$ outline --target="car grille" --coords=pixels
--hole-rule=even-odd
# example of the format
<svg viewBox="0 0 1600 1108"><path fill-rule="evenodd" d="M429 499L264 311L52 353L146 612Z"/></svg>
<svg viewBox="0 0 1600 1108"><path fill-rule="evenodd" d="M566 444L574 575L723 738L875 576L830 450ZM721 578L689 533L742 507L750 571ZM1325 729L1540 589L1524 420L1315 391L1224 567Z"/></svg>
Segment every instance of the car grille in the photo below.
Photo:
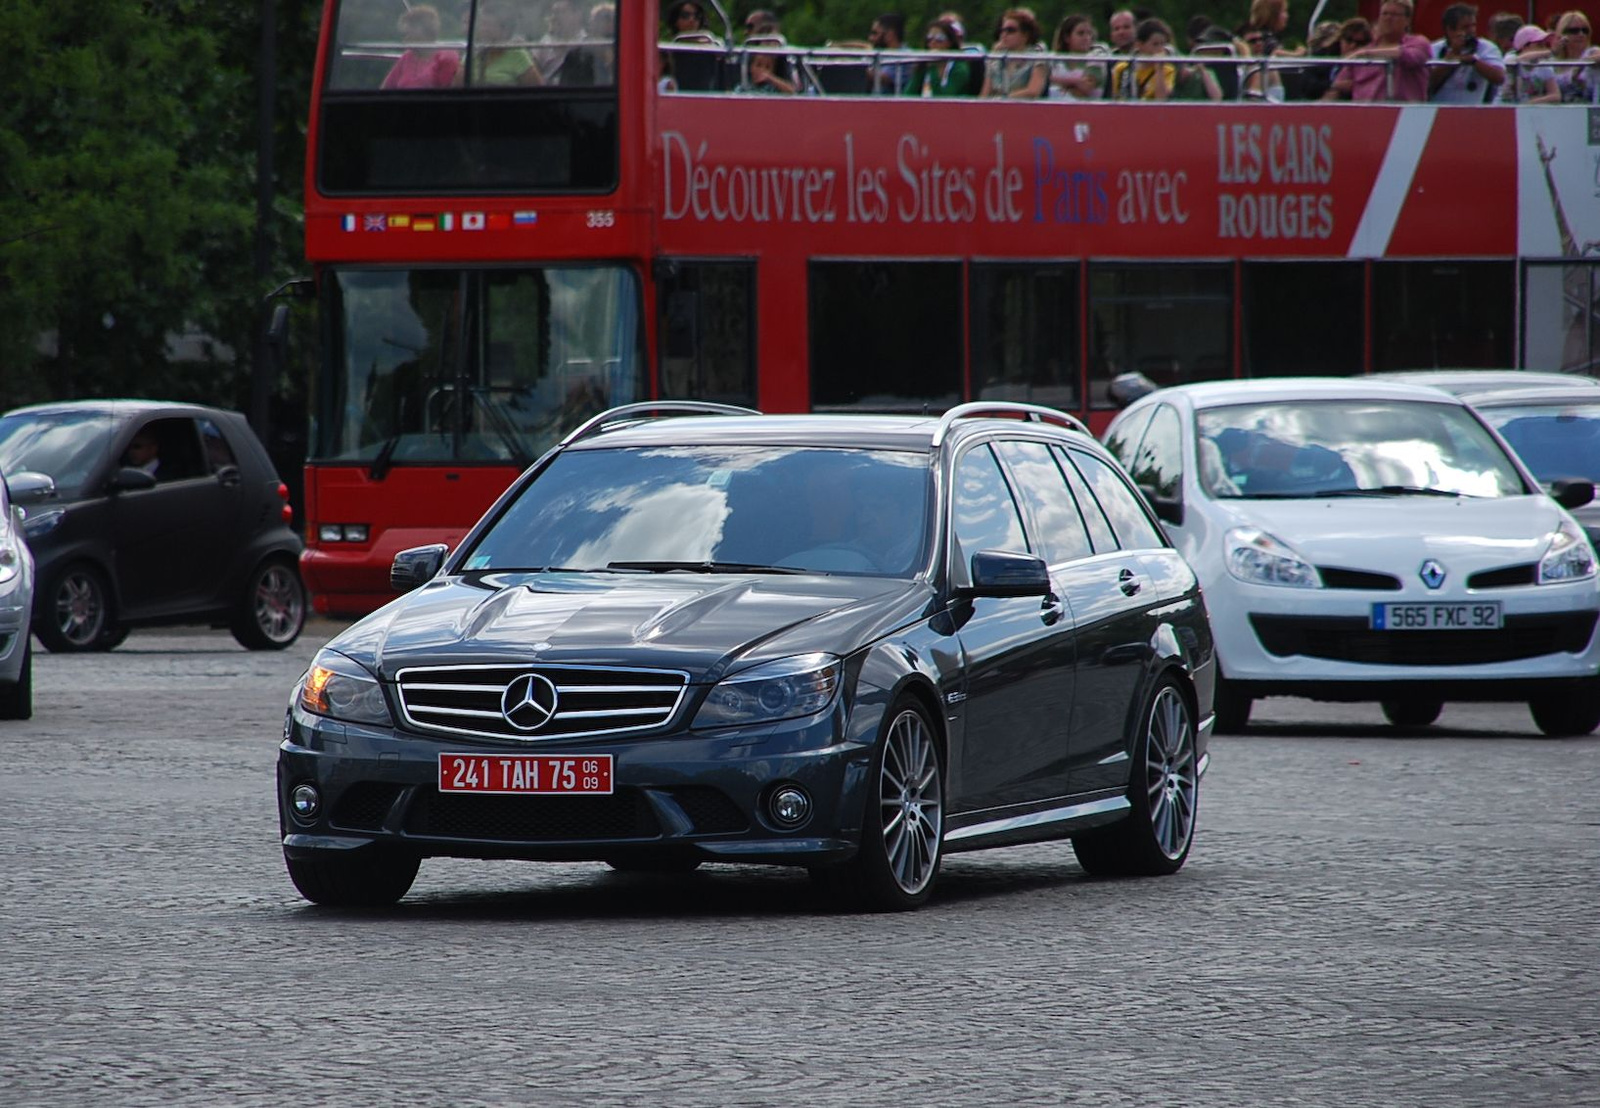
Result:
<svg viewBox="0 0 1600 1108"><path fill-rule="evenodd" d="M402 787L398 785L379 782L357 782L345 790L329 815L329 824L347 829L376 831L380 829Z"/></svg>
<svg viewBox="0 0 1600 1108"><path fill-rule="evenodd" d="M649 801L636 790L629 789L605 796L555 796L457 795L440 793L436 788L419 789L404 821L408 835L508 842L555 842L645 839L658 837L661 830Z"/></svg>
<svg viewBox="0 0 1600 1108"><path fill-rule="evenodd" d="M738 833L748 829L749 824L742 810L727 796L718 789L707 787L684 787L670 790L668 794L692 821L694 834Z"/></svg>
<svg viewBox="0 0 1600 1108"><path fill-rule="evenodd" d="M1468 588L1479 589L1536 585L1538 576L1538 565L1533 563L1498 568L1494 570L1483 571L1470 575L1467 582Z"/></svg>
<svg viewBox="0 0 1600 1108"><path fill-rule="evenodd" d="M1371 629L1365 617L1310 617L1291 615L1251 615L1250 621L1265 650L1277 656L1301 655L1314 658L1369 664L1428 666L1468 665L1518 660L1561 652L1578 653L1585 649L1593 633L1597 614L1584 612L1507 616L1500 631L1475 630L1380 631Z"/></svg>
<svg viewBox="0 0 1600 1108"><path fill-rule="evenodd" d="M687 687L687 675L673 671L526 665L426 666L401 670L396 677L402 711L409 725L432 731L533 742L549 739L569 739L647 730L665 725L673 716ZM556 688L555 714L539 726L527 729L512 725L501 709L508 686L529 673L543 678Z"/></svg>
<svg viewBox="0 0 1600 1108"><path fill-rule="evenodd" d="M1396 591L1402 588L1400 580L1391 574L1334 567L1317 566L1317 570L1324 587L1332 589L1358 589Z"/></svg>

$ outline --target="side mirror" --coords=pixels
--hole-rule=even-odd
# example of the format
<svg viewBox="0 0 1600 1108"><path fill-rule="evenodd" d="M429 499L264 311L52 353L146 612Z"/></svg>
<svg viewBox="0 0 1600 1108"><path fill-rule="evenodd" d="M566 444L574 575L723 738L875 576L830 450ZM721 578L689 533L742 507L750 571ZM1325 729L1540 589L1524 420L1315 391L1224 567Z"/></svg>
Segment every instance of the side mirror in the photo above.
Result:
<svg viewBox="0 0 1600 1108"><path fill-rule="evenodd" d="M1595 484L1588 480L1572 478L1560 478L1551 482L1550 494L1561 506L1570 510L1589 505L1595 498Z"/></svg>
<svg viewBox="0 0 1600 1108"><path fill-rule="evenodd" d="M46 474L33 471L21 471L5 479L13 504L18 505L34 504L57 498L58 493L53 478Z"/></svg>
<svg viewBox="0 0 1600 1108"><path fill-rule="evenodd" d="M1141 397L1157 390L1158 386L1144 374L1136 372L1126 372L1113 378L1108 387L1108 397L1120 408L1125 408Z"/></svg>
<svg viewBox="0 0 1600 1108"><path fill-rule="evenodd" d="M135 467L124 466L118 469L111 478L110 485L114 491L136 491L154 488L157 483L155 476Z"/></svg>
<svg viewBox="0 0 1600 1108"><path fill-rule="evenodd" d="M971 560L971 585L961 591L970 596L1005 597L1046 596L1052 591L1047 564L1042 559L1033 555L991 550L975 552Z"/></svg>
<svg viewBox="0 0 1600 1108"><path fill-rule="evenodd" d="M446 544L431 544L401 551L395 557L391 567L390 584L396 592L408 592L426 583L438 574L450 549Z"/></svg>
<svg viewBox="0 0 1600 1108"><path fill-rule="evenodd" d="M1184 520L1184 506L1181 495L1169 496L1159 496L1153 488L1141 485L1140 489L1156 516L1163 521L1180 527Z"/></svg>

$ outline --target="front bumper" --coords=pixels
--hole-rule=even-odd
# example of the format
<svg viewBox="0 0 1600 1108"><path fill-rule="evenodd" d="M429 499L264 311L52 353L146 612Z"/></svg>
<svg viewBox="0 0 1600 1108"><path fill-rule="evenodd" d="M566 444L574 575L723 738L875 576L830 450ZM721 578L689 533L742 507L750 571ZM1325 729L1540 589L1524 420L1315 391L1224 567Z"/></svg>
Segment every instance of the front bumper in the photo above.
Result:
<svg viewBox="0 0 1600 1108"><path fill-rule="evenodd" d="M409 734L332 721L295 710L288 717L278 765L278 793L284 850L291 856L371 847L404 849L424 857L505 858L554 861L675 858L824 866L853 856L859 840L871 746L837 739L841 713L741 730L671 734L623 741L555 743L549 748ZM442 792L437 788L440 752L498 754L529 752L613 756L613 792L609 795L494 795ZM798 828L782 830L765 813L766 800L779 783L800 785L813 800L812 816ZM315 785L323 801L314 819L302 820L290 811L289 792L302 782Z"/></svg>

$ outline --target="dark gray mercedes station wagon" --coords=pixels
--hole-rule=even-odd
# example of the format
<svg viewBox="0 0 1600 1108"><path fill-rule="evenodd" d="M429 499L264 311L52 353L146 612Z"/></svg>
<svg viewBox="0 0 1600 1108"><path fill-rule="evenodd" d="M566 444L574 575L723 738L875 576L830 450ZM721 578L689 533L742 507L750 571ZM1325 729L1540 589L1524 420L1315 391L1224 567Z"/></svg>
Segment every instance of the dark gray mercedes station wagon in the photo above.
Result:
<svg viewBox="0 0 1600 1108"><path fill-rule="evenodd" d="M1068 838L1089 874L1173 874L1191 850L1211 717L1216 662L1198 583L1113 459L1070 416L1032 405L977 402L936 417L769 415L718 405L664 401L613 409L576 430L518 479L454 551L426 546L397 556L392 577L406 594L328 642L291 695L277 775L287 871L304 898L320 904L375 907L405 896L424 857L601 861L621 870L688 871L707 861L805 866L839 903L890 911L924 903L947 852Z"/></svg>

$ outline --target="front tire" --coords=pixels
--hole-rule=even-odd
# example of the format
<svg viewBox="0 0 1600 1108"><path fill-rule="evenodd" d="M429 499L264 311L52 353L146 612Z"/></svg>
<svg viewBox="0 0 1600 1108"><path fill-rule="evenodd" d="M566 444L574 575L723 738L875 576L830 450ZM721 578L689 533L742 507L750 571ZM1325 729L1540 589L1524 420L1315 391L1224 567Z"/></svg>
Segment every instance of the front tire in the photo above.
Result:
<svg viewBox="0 0 1600 1108"><path fill-rule="evenodd" d="M23 655L21 669L17 681L9 683L0 682L0 719L24 720L32 717L32 687L31 672L32 666L31 645L26 628L21 633Z"/></svg>
<svg viewBox="0 0 1600 1108"><path fill-rule="evenodd" d="M109 650L123 639L115 622L108 584L99 570L87 564L80 563L66 567L52 576L37 600L32 630L46 648L56 653L102 651Z"/></svg>
<svg viewBox="0 0 1600 1108"><path fill-rule="evenodd" d="M325 851L313 856L292 857L285 850L285 862L290 878L301 895L312 903L329 907L376 908L389 906L400 900L409 890L420 867L420 858L415 855L393 852L374 852L369 849L357 852Z"/></svg>
<svg viewBox="0 0 1600 1108"><path fill-rule="evenodd" d="M1593 682L1587 682L1579 688L1559 693L1546 694L1533 698L1528 704L1535 724L1544 735L1551 737L1575 737L1591 734L1600 724L1600 686Z"/></svg>
<svg viewBox="0 0 1600 1108"><path fill-rule="evenodd" d="M231 633L240 644L251 650L281 650L294 643L303 628L306 614L305 592L294 564L286 558L271 558L257 566L249 576L239 608L231 624Z"/></svg>
<svg viewBox="0 0 1600 1108"><path fill-rule="evenodd" d="M1120 822L1073 837L1074 853L1085 870L1094 876L1168 875L1182 867L1191 848L1196 818L1199 786L1195 728L1189 704L1178 684L1168 677L1158 685L1142 711L1133 751L1133 773L1129 785L1130 814Z"/></svg>
<svg viewBox="0 0 1600 1108"><path fill-rule="evenodd" d="M876 911L903 911L919 907L930 898L942 860L943 808L942 765L935 728L920 703L908 698L897 702L886 717L887 724L873 758L859 853L849 864L814 872L836 900Z"/></svg>

